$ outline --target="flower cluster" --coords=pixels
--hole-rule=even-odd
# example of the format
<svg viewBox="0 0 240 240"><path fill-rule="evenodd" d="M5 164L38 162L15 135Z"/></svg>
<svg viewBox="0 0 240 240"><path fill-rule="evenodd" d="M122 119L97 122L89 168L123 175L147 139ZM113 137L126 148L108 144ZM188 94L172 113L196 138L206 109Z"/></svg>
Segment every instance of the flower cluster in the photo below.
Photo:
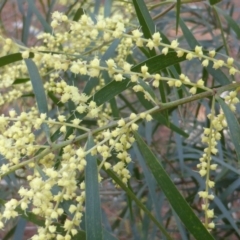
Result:
<svg viewBox="0 0 240 240"><path fill-rule="evenodd" d="M224 113L222 112L216 116L214 111L215 105L215 99L214 99L211 112L208 117L210 121L210 127L204 129L204 133L202 138L202 142L208 146L204 149L204 153L200 159L200 163L196 166L199 168L199 174L206 179L205 182L206 183L205 190L198 193L200 198L203 200L202 209L205 214L205 218L204 223L207 229L212 230L215 226L215 222L210 220L214 218L214 210L209 208L209 200L214 200L214 195L212 190L215 185L214 181L210 179L210 171L216 171L218 165L212 162L212 155L216 155L218 152L217 146L217 142L221 139L221 133L220 133L223 129L227 127L227 122ZM234 112L236 109L235 105L240 101L237 97L237 91L231 91L225 98L225 100L231 110Z"/></svg>
<svg viewBox="0 0 240 240"><path fill-rule="evenodd" d="M131 132L138 130L138 126L135 122L141 119L152 120L149 110L138 115L132 113L128 119L121 119L113 124L114 128L110 131L108 127L96 136L96 145L92 148L87 150L79 145L79 140L83 135L77 136L71 135L67 141L52 146L42 145L36 145L36 137L31 133L32 129L38 129L42 123L47 123L50 125L62 124L61 131L63 127L71 125L77 127L78 123L73 120L73 124L68 124L64 115L58 115L58 122L46 118L46 114L41 114L40 118L36 118L36 109L33 109L29 114L23 113L19 116L16 116L16 112L12 109L9 113L9 117L2 116L0 120L1 124L1 154L8 160L8 164L2 165L0 172L2 176L22 166L30 166L31 171L27 177L28 187L21 187L18 192L21 200L13 199L6 203L5 207L0 219L1 225L3 227L2 220L8 220L16 217L20 214L15 209L19 207L25 212L31 204L31 211L36 214L45 218L45 228L38 228L38 234L33 237L33 239L41 239L42 236L47 236L47 239L55 238L61 240L63 236L57 233L55 224L58 218L63 215L64 210L61 206L61 201L71 200L72 202L68 210L71 214L71 217L65 221L64 228L66 232L64 237L69 239L77 233L77 228L80 224L84 207L85 193L85 185L83 180L79 185L77 180L79 175L83 172L87 163L86 158L86 154L99 154L102 158L102 162L100 168L104 165L106 169L112 168L125 184L130 177L130 173L126 165L131 162L131 158L127 151L135 140ZM57 152L63 146L63 152L61 156L61 164L59 168L55 169L55 160ZM120 161L113 166L107 161L113 152ZM38 165L42 167L41 172L37 167ZM28 157L29 160L22 161ZM23 133L28 131L28 135ZM40 150L40 154L36 153ZM99 181L102 181L100 176Z"/></svg>
<svg viewBox="0 0 240 240"><path fill-rule="evenodd" d="M50 84L62 77L63 73L69 70L75 75L86 75L92 77L100 77L102 70L107 70L110 77L117 81L122 81L128 78L137 85L132 89L137 92L142 91L147 99L150 99L143 86L137 84L139 78L152 81L154 87L158 87L161 81L166 81L170 87L180 87L184 84L191 87L189 91L191 94L195 94L198 88L209 90L201 79L195 83L190 80L187 76L180 75L179 79L174 78L157 74L149 74L147 65L143 65L138 73L131 71L131 65L126 60L127 56L132 53L132 49L136 46L141 47L146 47L150 50L161 47L163 55L167 55L170 50L175 51L178 57L184 57L188 60L195 58L199 59L204 67L208 66L209 62L213 62L213 68L226 67L229 69L229 73L233 75L240 71L233 66L233 58L229 58L224 61L223 59L215 59L216 53L214 50L209 51L208 55L204 55L201 46L196 46L193 52L179 47L178 40L174 40L169 44L163 43L160 33L157 32L153 34L151 39L144 39L140 30L136 29L131 31L131 33L126 33L126 29L128 22L122 16L117 14L110 18L104 18L100 15L95 23L92 19L86 15L82 15L79 21L72 21L65 15L55 11L52 16L53 17L52 24L54 28L54 35L49 33L44 33L38 36L38 39L43 41L43 45L34 47L27 49L17 45L10 39L5 40L3 48L7 51L11 49L23 49L22 56L24 59L29 57L30 52L34 53L34 61L39 68L41 76L50 76ZM7 101L11 102L22 95L31 91L31 85L29 82L24 84L13 84L16 78L27 78L27 70L24 62L18 63L13 66L7 66L2 75L2 84L5 89L10 87L14 90L7 89L7 92L1 95L0 105ZM120 38L121 40L117 47L117 54L114 59L110 58L104 64L98 56L89 60L89 56L96 51L105 51L107 46L116 38ZM61 28L58 27L61 23ZM68 96L65 93L64 97Z"/></svg>

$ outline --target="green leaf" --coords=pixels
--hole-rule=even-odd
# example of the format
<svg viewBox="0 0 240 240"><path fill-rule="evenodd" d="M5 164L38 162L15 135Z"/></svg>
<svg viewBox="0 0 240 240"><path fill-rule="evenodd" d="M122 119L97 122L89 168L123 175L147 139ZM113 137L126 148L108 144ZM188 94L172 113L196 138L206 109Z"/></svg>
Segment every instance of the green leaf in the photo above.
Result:
<svg viewBox="0 0 240 240"><path fill-rule="evenodd" d="M154 34L155 29L155 25L152 19L145 3L144 0L133 0L133 2L138 19L141 27L142 33L143 31L144 38L148 39L152 38L152 34ZM150 56L155 56L156 54L156 52L154 48L152 50L148 49L147 48L147 53L149 52ZM143 51L144 52L145 48L141 48ZM145 54L148 58L149 57L148 54L147 55Z"/></svg>
<svg viewBox="0 0 240 240"><path fill-rule="evenodd" d="M83 7L82 9L81 7L79 8L78 9L75 14L73 18L73 21L78 21L84 13Z"/></svg>
<svg viewBox="0 0 240 240"><path fill-rule="evenodd" d="M45 32L50 33L52 33L52 29L51 27L43 17L35 5L34 1L30 0L27 0L29 7L30 9L31 7L32 12L34 12L37 17L37 18L43 27Z"/></svg>
<svg viewBox="0 0 240 240"><path fill-rule="evenodd" d="M223 201L227 201L228 196L232 195L232 193L233 195L235 190L236 192L238 187L239 189L240 183L240 178L237 178L237 179L228 186L227 186L225 191L221 193L222 194L218 197Z"/></svg>
<svg viewBox="0 0 240 240"><path fill-rule="evenodd" d="M226 53L227 56L229 56L229 50L227 42L225 35L225 31L224 31L222 22L220 18L219 14L216 9L214 5L212 8L212 9L215 15L215 19L220 29L223 43Z"/></svg>
<svg viewBox="0 0 240 240"><path fill-rule="evenodd" d="M51 18L52 12L53 14L55 3L56 5L57 0L51 0L50 3L51 4L48 4L47 12L46 17L47 22L49 22Z"/></svg>
<svg viewBox="0 0 240 240"><path fill-rule="evenodd" d="M48 92L48 96L53 102L55 104L59 107L63 107L65 105L61 102L60 101L56 96L55 96L53 92Z"/></svg>
<svg viewBox="0 0 240 240"><path fill-rule="evenodd" d="M30 59L26 59L25 62L26 63L29 74L33 89L36 99L39 111L39 113L44 113L48 114L48 109L47 100L41 77L38 71L38 69L34 62Z"/></svg>
<svg viewBox="0 0 240 240"><path fill-rule="evenodd" d="M23 15L23 21L22 36L22 41L26 46L27 44L29 33L30 28L31 24L32 16L33 15L30 6L28 6L26 15L27 16Z"/></svg>
<svg viewBox="0 0 240 240"><path fill-rule="evenodd" d="M72 237L72 240L80 240L78 239L82 240L85 240L86 238L86 233L83 231L78 231L78 233ZM64 231L63 234L65 234Z"/></svg>
<svg viewBox="0 0 240 240"><path fill-rule="evenodd" d="M1 1L0 6L0 14L2 12L3 8L7 2L7 0L3 0L5 1Z"/></svg>
<svg viewBox="0 0 240 240"><path fill-rule="evenodd" d="M23 78L21 79L17 79L13 82L14 86L16 84L20 84L25 83L31 80L28 78Z"/></svg>
<svg viewBox="0 0 240 240"><path fill-rule="evenodd" d="M144 38L148 39L151 38L155 31L155 24L151 17L151 16L147 7L144 1L145 0L133 0L133 2L138 19L141 26L142 31L144 35ZM159 30L163 42L168 44L170 43L167 37L160 31ZM151 55L153 56L156 55L155 51L153 50L149 52L155 55Z"/></svg>
<svg viewBox="0 0 240 240"><path fill-rule="evenodd" d="M24 16L25 12L24 11L23 4L23 0L17 0L18 8L18 9L22 16Z"/></svg>
<svg viewBox="0 0 240 240"><path fill-rule="evenodd" d="M189 30L185 23L182 19L183 18L179 18L179 23L184 35L184 36L187 41L189 46L193 49L196 48L194 47L198 45L199 47L200 45L196 39L195 38L191 31Z"/></svg>
<svg viewBox="0 0 240 240"><path fill-rule="evenodd" d="M36 100L38 108L40 114L43 113L48 115L48 107L47 100L41 77L38 71L38 69L34 62L30 59L25 59L25 61L29 74ZM48 140L50 139L50 131L48 125L45 123L42 124L45 133Z"/></svg>
<svg viewBox="0 0 240 240"><path fill-rule="evenodd" d="M13 226L10 230L9 229L7 233L2 240L7 240L12 239L12 235L13 235L16 229L17 225Z"/></svg>
<svg viewBox="0 0 240 240"><path fill-rule="evenodd" d="M86 157L87 164L85 170L85 177L86 205L85 215L86 229L86 239L89 240L103 240L102 222L101 211L101 206L99 193L98 170L97 164L97 160L96 156L92 156L90 152ZM87 144L87 150L92 149L90 148L94 147L94 142L92 136L89 136Z"/></svg>
<svg viewBox="0 0 240 240"><path fill-rule="evenodd" d="M18 220L15 232L14 231L14 235L12 239L12 240L16 240L23 239L23 237L27 221L24 218L20 217L19 216Z"/></svg>
<svg viewBox="0 0 240 240"><path fill-rule="evenodd" d="M177 0L176 9L176 35L178 32L179 21L180 15L181 1L182 0Z"/></svg>
<svg viewBox="0 0 240 240"><path fill-rule="evenodd" d="M224 113L225 117L227 121L228 126L230 133L231 139L235 147L236 155L237 153L237 158L240 164L240 127L237 119L234 114L230 109L228 105L219 97L218 97L216 98L220 105Z"/></svg>
<svg viewBox="0 0 240 240"><path fill-rule="evenodd" d="M131 190L131 189L126 186L122 181L112 170L108 169L109 170L104 169L105 171L108 175L115 183L121 187L121 189L125 191L130 198L134 201L135 201L136 205L145 212L148 216L156 225L159 229L165 236L168 240L170 240L172 239L168 233L165 229L166 228L159 223L159 222L146 207L141 201Z"/></svg>
<svg viewBox="0 0 240 240"><path fill-rule="evenodd" d="M119 39L115 39L110 45L103 55L102 54L101 61L102 62L106 65L105 61L111 58L114 58L116 53L116 50L120 42L120 40Z"/></svg>
<svg viewBox="0 0 240 240"><path fill-rule="evenodd" d="M220 199L216 196L215 195L213 202L214 200L214 202L218 207L222 213L224 217L222 217L228 220L228 221L234 229L238 235L239 237L240 235L239 227L236 222L236 221L232 215L231 211L229 211L228 207L223 203L222 199Z"/></svg>
<svg viewBox="0 0 240 240"><path fill-rule="evenodd" d="M111 108L112 112L112 116L115 120L116 119L120 118L119 107L118 109L117 103L114 97L113 99L111 99L109 103L110 103Z"/></svg>
<svg viewBox="0 0 240 240"><path fill-rule="evenodd" d="M147 84L144 80L140 78L139 80L138 78L138 83L142 88L143 86L144 91L148 93L154 101L155 99L156 101L156 97L155 94L153 90L149 84Z"/></svg>
<svg viewBox="0 0 240 240"><path fill-rule="evenodd" d="M39 218L40 217L36 215L31 212L25 212L19 208L17 211L20 215L21 213L21 217L41 227L44 227L45 225L45 221L43 219Z"/></svg>
<svg viewBox="0 0 240 240"><path fill-rule="evenodd" d="M98 15L100 9L101 1L97 0L95 0L94 7L94 13L93 11L94 15Z"/></svg>
<svg viewBox="0 0 240 240"><path fill-rule="evenodd" d="M23 60L22 55L21 53L13 53L15 54L11 54L0 58L0 67L13 63L18 61ZM29 55L29 58L33 58L34 56L33 52L32 54L31 52Z"/></svg>
<svg viewBox="0 0 240 240"><path fill-rule="evenodd" d="M113 0L105 0L104 5L104 17L106 18L110 16L111 14L111 12Z"/></svg>
<svg viewBox="0 0 240 240"><path fill-rule="evenodd" d="M238 39L240 39L240 29L239 25L230 15L226 13L221 9L216 6L214 7L217 12L224 16L229 25L236 34Z"/></svg>
<svg viewBox="0 0 240 240"><path fill-rule="evenodd" d="M153 34L155 30L155 26L145 3L144 0L133 0L133 2L137 16L143 32L144 36L144 38L148 39L152 37L152 33Z"/></svg>
<svg viewBox="0 0 240 240"><path fill-rule="evenodd" d="M169 202L181 220L189 231L197 240L201 240L203 239L208 240L212 240L214 239L204 226L185 200L175 186L170 178L161 165L158 160L137 132L135 132L134 135L139 148L148 166L156 180L158 184L164 193Z"/></svg>
<svg viewBox="0 0 240 240"><path fill-rule="evenodd" d="M134 83L130 82L130 80L128 79L126 79L120 82L112 81L97 92L94 95L89 101L94 100L97 104L99 106L106 102L107 102L125 90L130 87L134 86Z"/></svg>
<svg viewBox="0 0 240 240"><path fill-rule="evenodd" d="M24 98L22 97L34 97L34 94L32 93L26 93L28 94L24 94L20 97Z"/></svg>
<svg viewBox="0 0 240 240"><path fill-rule="evenodd" d="M105 52L101 58L101 62L102 60L105 64L105 62L107 59L112 58L114 57L116 49L120 42L120 40L118 39L115 40L114 40ZM112 115L114 119L120 118L119 117L119 110L117 106L117 103L115 97L111 99L109 103L110 103L112 111ZM112 81L107 71L102 71L102 77L104 80L106 85L107 84Z"/></svg>
<svg viewBox="0 0 240 240"><path fill-rule="evenodd" d="M148 72L151 74L158 72L161 70L163 70L170 66L171 66L186 60L186 54L185 54L181 57L177 57L177 53L175 52L170 52L166 55L162 54L155 56L152 57L136 65L131 68L131 71L137 72L141 72L141 67L145 65L148 67Z"/></svg>
<svg viewBox="0 0 240 240"><path fill-rule="evenodd" d="M90 78L85 85L84 90L83 88L83 93L87 94L85 95L90 95L92 91L99 83L99 79L96 77L92 77L94 78Z"/></svg>
<svg viewBox="0 0 240 240"><path fill-rule="evenodd" d="M134 144L133 147L133 149L136 155L136 158L140 165L142 170L145 177L145 179L149 192L150 197L153 205L156 212L157 213L155 213L158 220L160 219L160 215L157 209L159 209L159 203L156 193L156 181L153 177L151 173L147 167L145 162L136 144Z"/></svg>
<svg viewBox="0 0 240 240"><path fill-rule="evenodd" d="M209 64L207 68L206 67L207 72L211 74L214 79L215 80L223 86L231 83L227 76L219 69L214 69L213 67L213 63L211 62L209 62Z"/></svg>
<svg viewBox="0 0 240 240"><path fill-rule="evenodd" d="M223 0L209 0L210 5L214 5L222 1Z"/></svg>

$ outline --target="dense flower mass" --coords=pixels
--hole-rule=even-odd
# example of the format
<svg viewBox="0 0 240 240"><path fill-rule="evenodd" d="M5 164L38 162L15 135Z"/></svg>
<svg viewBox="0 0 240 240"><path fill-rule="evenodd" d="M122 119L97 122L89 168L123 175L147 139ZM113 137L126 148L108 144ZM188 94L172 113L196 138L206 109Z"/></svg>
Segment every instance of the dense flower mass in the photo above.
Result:
<svg viewBox="0 0 240 240"><path fill-rule="evenodd" d="M199 173L205 180L207 186L198 193L202 201L202 209L205 214L204 224L208 230L214 229L214 210L210 208L210 202L214 197L213 189L215 184L210 178L210 171L215 171L217 166L212 160L212 155L216 155L218 151L216 146L221 137L220 132L227 127L227 122L223 113L215 114L215 90L209 88L203 79L194 80L182 73L178 75L152 70L145 61L134 67L128 60L128 56L132 54L136 47L143 48L147 50L158 50L162 56L175 53L174 57L186 60L198 59L203 66L207 67L212 64L213 69L226 68L231 76L239 72L232 58L220 59L214 50L208 51L203 51L202 46L197 46L191 51L181 47L177 38L168 44L163 42L160 32L155 32L149 40L143 37L143 32L137 27L130 24L128 19L121 14L117 13L107 18L101 15L97 16L95 20L84 13L76 22L63 13L57 11L52 13L51 32L45 32L38 35L39 45L29 48L18 45L12 38L1 39L3 47L2 56L9 55L15 53L21 53L22 61L1 67L0 84L1 89L0 100L1 107L7 103L11 104L22 96L34 91L29 73L28 60L32 61L37 67L40 75L44 80L44 92L52 102L47 106L48 112L42 111L37 98L37 105L30 102L21 110L11 109L0 117L0 153L5 162L0 167L0 176L3 180L6 175L24 168L27 175L27 184L20 187L17 196L6 202L0 214L0 229L4 228L6 222L19 216L21 211L30 211L44 219L46 226L38 228L38 233L32 237L33 240L48 239L67 240L76 235L82 220L85 205L85 182L83 176L87 163L86 156L89 154L97 156L100 162L98 169L100 184L102 180L101 169L111 169L121 179L124 184L128 184L131 175L127 165L133 160L129 151L135 141L133 133L138 130L140 121L147 122L152 121L154 113L162 110L166 106L158 96L154 94L154 90L159 88L161 84L167 83L166 87L177 89L183 88L188 97L207 91L213 100L211 112L208 116L210 126L204 129L202 143L207 145L198 165ZM111 81L120 84L126 83L127 88L137 94L142 94L152 108L122 115L114 111L115 102L103 102L98 94ZM237 91L231 91L225 98L227 104L234 113L238 102ZM64 234L60 234L57 229L56 224L63 214L67 215L64 225ZM86 140L91 134L94 138L94 147L87 149ZM104 54L117 41L116 50L108 54ZM64 212L63 201L69 201L68 213ZM85 124L86 121L92 122L94 127ZM132 12L131 7L127 5L128 14ZM104 93L109 95L108 101L112 99L111 93ZM73 81L65 81L66 75ZM69 2L61 0L63 4ZM90 82L90 78L97 81Z"/></svg>

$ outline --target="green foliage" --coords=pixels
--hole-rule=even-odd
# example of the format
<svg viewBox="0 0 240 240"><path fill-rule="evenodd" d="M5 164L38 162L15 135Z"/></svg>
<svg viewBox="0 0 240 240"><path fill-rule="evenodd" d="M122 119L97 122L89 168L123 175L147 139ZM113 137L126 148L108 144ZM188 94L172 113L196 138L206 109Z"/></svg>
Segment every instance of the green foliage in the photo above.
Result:
<svg viewBox="0 0 240 240"><path fill-rule="evenodd" d="M240 85L238 81L240 70L238 51L240 32L235 3L231 1L209 0L207 5L201 1L175 0L157 2L145 0L121 1L57 1L53 0L45 1L11 1L16 10L16 15L21 16L18 20L12 18L6 22L3 17L11 6L7 0L0 4L1 21L0 40L0 103L1 107L0 130L0 239L9 239L83 239L92 240L139 239L239 239L239 180L240 138L238 96ZM29 233L29 224L35 225L34 233ZM10 26L17 26L14 32Z"/></svg>
<svg viewBox="0 0 240 240"><path fill-rule="evenodd" d="M86 228L86 239L89 240L93 239L94 240L99 240L103 239L102 223L101 210L101 206L99 194L98 179L98 169L96 156L91 156L91 153L89 153L86 158L87 162L87 165L85 169L85 174L86 196L86 210L85 214ZM89 136L87 146L87 150L92 148L94 145L93 137Z"/></svg>
<svg viewBox="0 0 240 240"><path fill-rule="evenodd" d="M217 100L221 106L226 117L227 122L228 124L231 137L231 139L235 147L238 161L240 160L240 151L239 147L240 141L240 130L238 121L235 116L230 110L226 103L220 98L217 98Z"/></svg>
<svg viewBox="0 0 240 240"><path fill-rule="evenodd" d="M175 186L157 159L148 147L137 133L135 134L136 141L141 152L148 166L156 180L158 184L164 193L166 197L177 214L191 234L197 239L213 239L209 233L199 220Z"/></svg>

